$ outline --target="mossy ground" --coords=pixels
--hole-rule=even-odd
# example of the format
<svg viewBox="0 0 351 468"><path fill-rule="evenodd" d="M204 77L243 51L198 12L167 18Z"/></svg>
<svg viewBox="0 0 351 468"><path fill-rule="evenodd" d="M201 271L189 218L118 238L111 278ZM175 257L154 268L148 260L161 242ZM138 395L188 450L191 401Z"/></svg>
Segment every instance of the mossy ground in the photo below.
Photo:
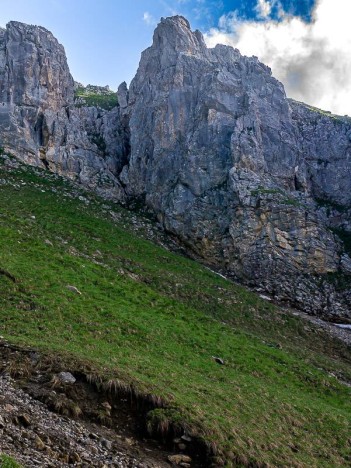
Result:
<svg viewBox="0 0 351 468"><path fill-rule="evenodd" d="M12 457L2 454L0 454L0 468L21 468L21 464L20 466Z"/></svg>
<svg viewBox="0 0 351 468"><path fill-rule="evenodd" d="M350 349L298 318L285 313L253 293L222 278L195 262L170 252L134 234L133 213L114 206L122 221L113 221L104 202L58 178L35 169L22 167L10 169L0 163L0 269L0 333L13 343L31 345L44 351L64 354L94 366L100 374L131 384L141 393L153 394L168 402L168 409L149 417L184 423L195 428L212 447L217 447L230 467L233 459L242 464L259 463L274 466L347 466L350 462L350 424L351 418L350 389L340 383L331 373L347 380L351 379ZM212 356L223 358L225 365L217 364ZM67 285L76 287L82 294L74 293Z"/></svg>

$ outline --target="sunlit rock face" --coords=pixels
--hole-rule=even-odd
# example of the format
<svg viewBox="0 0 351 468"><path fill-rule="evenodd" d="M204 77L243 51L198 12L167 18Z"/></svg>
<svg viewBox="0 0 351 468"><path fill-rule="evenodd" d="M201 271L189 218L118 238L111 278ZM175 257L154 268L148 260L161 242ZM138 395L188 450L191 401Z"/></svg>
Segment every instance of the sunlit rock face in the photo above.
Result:
<svg viewBox="0 0 351 468"><path fill-rule="evenodd" d="M46 168L82 183L106 197L117 200L140 200L153 210L166 230L177 236L189 252L206 263L243 282L266 291L279 300L288 302L306 311L332 319L351 320L351 261L334 229L351 232L351 119L332 115L286 98L282 84L272 77L270 69L254 58L243 57L238 50L225 46L207 49L200 31L192 32L186 19L178 16L161 20L155 31L152 46L143 52L137 73L129 89L124 82L118 89L118 105L112 112L93 107L80 107L74 104L74 83L68 68L63 48L49 32L42 28L11 22L0 34L0 144L23 160Z"/></svg>
<svg viewBox="0 0 351 468"><path fill-rule="evenodd" d="M342 249L328 226L327 216L315 201L333 201L347 209L351 204L351 120L325 115L302 104L287 100L282 84L272 77L270 69L254 58L243 57L237 49L219 45L213 49L207 49L200 32L192 32L187 21L181 17L163 19L155 31L152 46L143 52L139 68L129 90L131 153L129 163L122 171L121 178L129 196L142 198L157 214L166 229L177 235L189 248L208 263L250 284L261 287L281 300L287 300L311 313L350 316L350 293L337 294L330 278L350 268L349 258L341 254Z"/></svg>
<svg viewBox="0 0 351 468"><path fill-rule="evenodd" d="M123 158L123 140L118 139L118 132L121 122L118 109L108 112L92 108L75 108L74 103L74 82L69 70L64 49L49 31L41 27L15 22L10 22L5 29L0 30L0 121L1 145L26 162L44 167L82 183L109 197L123 197L123 191L117 178Z"/></svg>

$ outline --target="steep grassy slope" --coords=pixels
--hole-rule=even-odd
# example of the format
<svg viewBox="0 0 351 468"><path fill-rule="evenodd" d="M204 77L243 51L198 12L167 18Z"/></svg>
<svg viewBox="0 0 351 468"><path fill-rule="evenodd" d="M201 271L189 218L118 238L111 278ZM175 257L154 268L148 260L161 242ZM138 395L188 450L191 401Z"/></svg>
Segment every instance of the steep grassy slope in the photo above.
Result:
<svg viewBox="0 0 351 468"><path fill-rule="evenodd" d="M132 386L140 393L153 394L167 402L167 408L154 410L149 416L150 426L178 422L189 425L213 448L222 453L215 463L237 464L259 466L346 466L350 461L350 424L351 416L350 389L338 381L331 373L345 380L351 379L350 349L295 317L290 316L247 290L229 282L195 262L175 254L144 239L151 229L149 222L122 208L114 208L57 177L11 162L0 161L0 333L14 343L32 345L44 351L59 353L93 365L97 373ZM216 363L212 356L223 358L224 366Z"/></svg>

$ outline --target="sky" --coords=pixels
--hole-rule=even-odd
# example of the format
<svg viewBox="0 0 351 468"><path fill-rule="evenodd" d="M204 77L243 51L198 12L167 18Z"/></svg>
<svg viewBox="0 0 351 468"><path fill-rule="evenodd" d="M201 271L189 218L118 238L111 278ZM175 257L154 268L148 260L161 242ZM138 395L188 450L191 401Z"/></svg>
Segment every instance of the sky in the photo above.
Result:
<svg viewBox="0 0 351 468"><path fill-rule="evenodd" d="M0 26L4 27L8 21L14 20L43 26L50 30L65 47L71 72L74 78L84 84L110 85L115 90L122 81L130 82L138 67L141 51L151 45L153 31L160 18L181 13L188 18L193 29L199 29L204 33L207 44L212 47L217 43L224 43L238 48L245 55L255 55L272 68L273 73L285 86L288 96L339 114L351 114L351 29L349 25L351 14L351 0L128 0L0 0Z"/></svg>

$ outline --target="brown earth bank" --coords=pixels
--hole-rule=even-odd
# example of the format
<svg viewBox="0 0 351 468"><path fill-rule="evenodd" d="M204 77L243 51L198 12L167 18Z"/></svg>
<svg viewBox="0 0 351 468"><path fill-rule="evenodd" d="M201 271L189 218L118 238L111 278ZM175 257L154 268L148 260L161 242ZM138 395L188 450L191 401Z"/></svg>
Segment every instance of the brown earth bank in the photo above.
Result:
<svg viewBox="0 0 351 468"><path fill-rule="evenodd" d="M105 383L87 367L83 369L80 364L54 356L42 355L32 349L19 348L0 340L0 452L12 456L25 467L63 467L67 466L92 467L162 468L171 466L194 467L211 466L212 462L206 455L206 451L182 428L168 428L162 433L149 435L146 425L146 412L163 403L138 397L129 389L122 387L120 383L110 381Z"/></svg>

